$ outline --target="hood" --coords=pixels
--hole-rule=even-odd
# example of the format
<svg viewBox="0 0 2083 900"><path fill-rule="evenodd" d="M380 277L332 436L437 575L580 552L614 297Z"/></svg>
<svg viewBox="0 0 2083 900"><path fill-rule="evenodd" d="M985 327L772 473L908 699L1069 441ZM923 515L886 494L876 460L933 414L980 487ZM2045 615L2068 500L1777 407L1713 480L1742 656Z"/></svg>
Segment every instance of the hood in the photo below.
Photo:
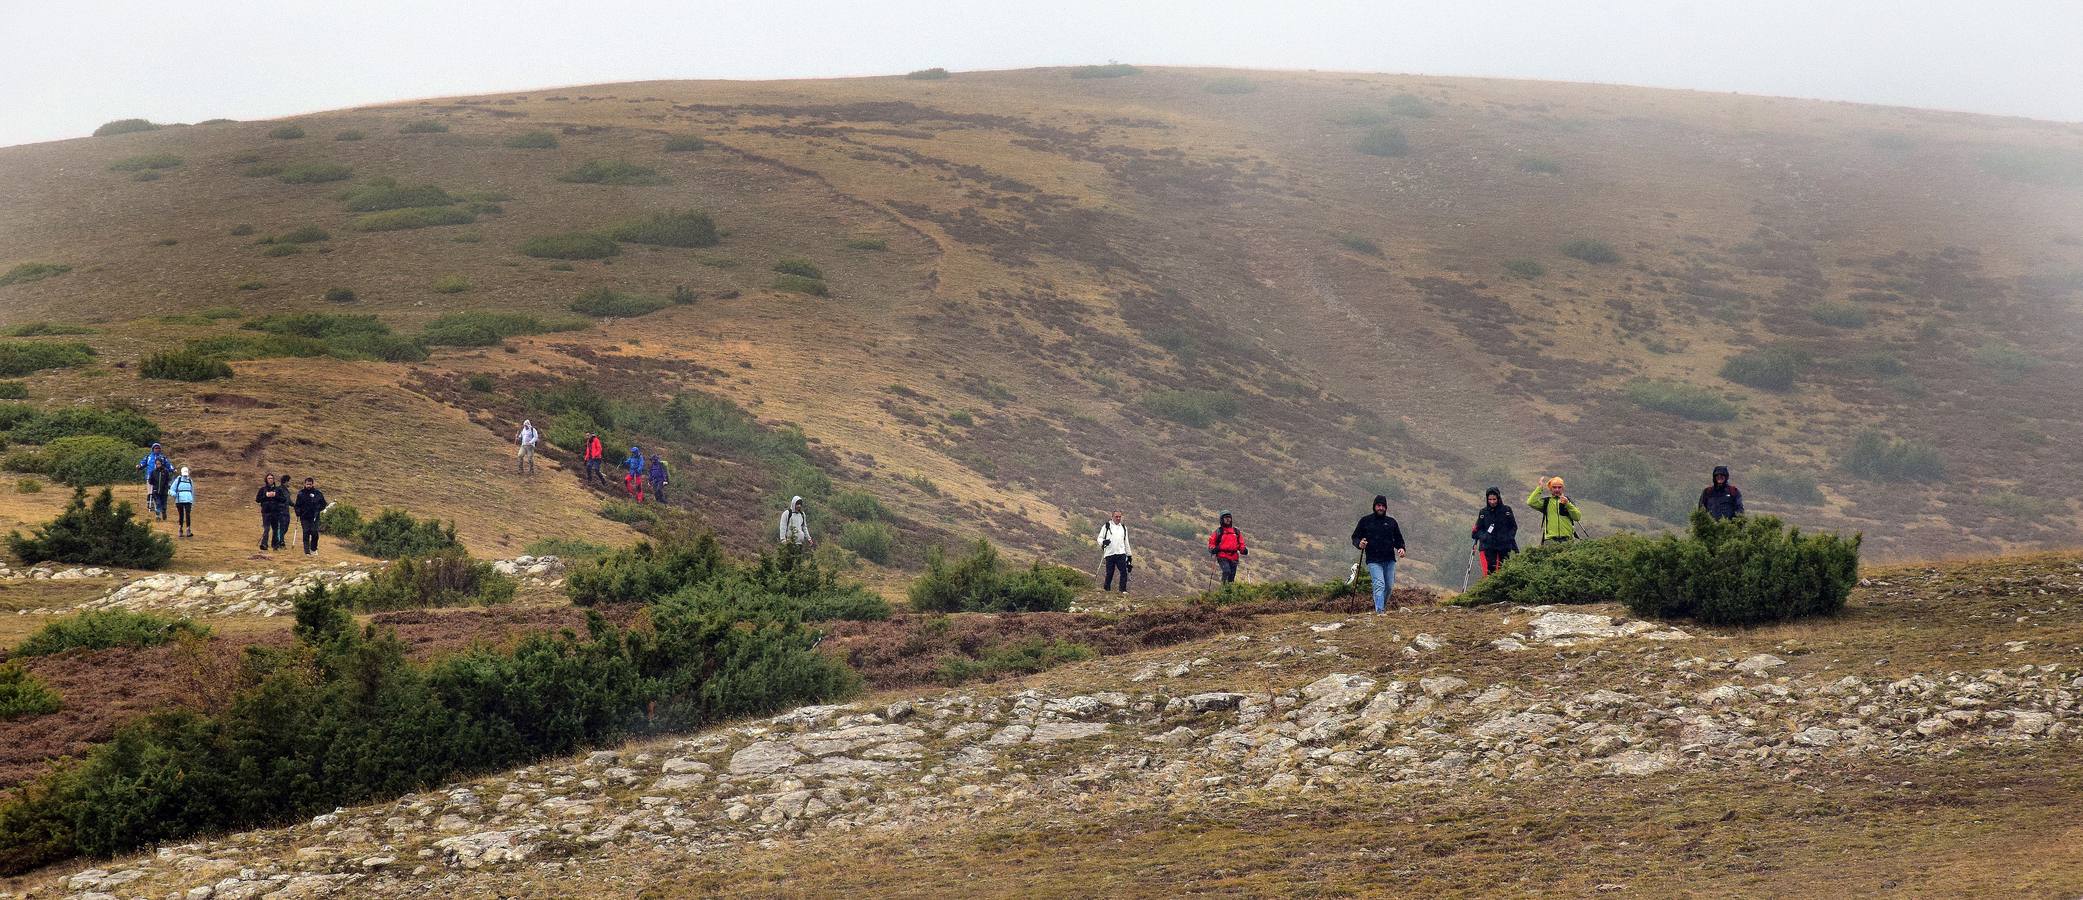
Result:
<svg viewBox="0 0 2083 900"><path fill-rule="evenodd" d="M1730 473L1729 467L1725 465L1718 465L1712 471L1712 476L1725 478L1729 477Z"/></svg>
<svg viewBox="0 0 2083 900"><path fill-rule="evenodd" d="M187 477L191 474L189 468L184 466L180 470L180 475L183 477Z"/></svg>
<svg viewBox="0 0 2083 900"><path fill-rule="evenodd" d="M789 504L789 508L793 509L802 502L803 498L799 495L797 496L793 496Z"/></svg>
<svg viewBox="0 0 2083 900"><path fill-rule="evenodd" d="M1493 486L1488 488L1487 488L1484 495L1486 500L1490 497L1497 497L1502 499L1502 496L1500 488Z"/></svg>

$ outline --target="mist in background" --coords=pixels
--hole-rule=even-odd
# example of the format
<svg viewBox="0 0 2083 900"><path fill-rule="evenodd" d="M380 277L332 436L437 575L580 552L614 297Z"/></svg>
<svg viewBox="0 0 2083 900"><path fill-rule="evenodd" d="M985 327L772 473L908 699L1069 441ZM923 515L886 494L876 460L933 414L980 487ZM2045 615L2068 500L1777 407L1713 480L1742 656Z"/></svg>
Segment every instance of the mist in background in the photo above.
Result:
<svg viewBox="0 0 2083 900"><path fill-rule="evenodd" d="M1220 2L1080 0L1023 3L805 0L752 3L677 0L428 4L406 0L263 4L206 0L161 4L96 0L0 0L0 26L8 51L0 59L0 146L82 136L104 121L128 116L183 123L217 117L257 119L394 100L621 81L693 78L761 79L899 74L916 68L993 69L1106 62L1414 73L1598 82L1828 99L2083 121L2083 3L2054 0L1752 0L1715 3L1632 0L1453 2Z"/></svg>

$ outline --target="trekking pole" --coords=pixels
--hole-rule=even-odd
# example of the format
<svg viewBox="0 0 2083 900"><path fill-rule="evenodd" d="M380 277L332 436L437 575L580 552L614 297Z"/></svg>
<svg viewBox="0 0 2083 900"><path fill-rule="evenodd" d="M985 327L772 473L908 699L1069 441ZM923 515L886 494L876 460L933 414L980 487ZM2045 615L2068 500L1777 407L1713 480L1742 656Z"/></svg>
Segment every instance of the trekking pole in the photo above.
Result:
<svg viewBox="0 0 2083 900"><path fill-rule="evenodd" d="M1355 583L1359 574L1363 567L1365 556L1364 551L1361 551L1360 559L1351 566L1346 583L1347 585L1351 585Z"/></svg>
<svg viewBox="0 0 2083 900"><path fill-rule="evenodd" d="M1472 541L1471 550L1464 571L1464 576L1461 589L1464 593L1467 589L1472 574L1472 570L1477 551L1478 544Z"/></svg>

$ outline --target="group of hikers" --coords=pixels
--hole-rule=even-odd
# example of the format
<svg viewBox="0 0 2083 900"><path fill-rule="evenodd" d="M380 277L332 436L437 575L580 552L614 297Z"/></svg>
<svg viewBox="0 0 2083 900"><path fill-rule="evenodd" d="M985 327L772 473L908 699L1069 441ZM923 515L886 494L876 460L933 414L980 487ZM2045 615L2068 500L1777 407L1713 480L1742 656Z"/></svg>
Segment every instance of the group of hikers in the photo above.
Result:
<svg viewBox="0 0 2083 900"><path fill-rule="evenodd" d="M1357 522L1350 536L1352 547L1362 555L1353 575L1363 566L1370 577L1375 612L1384 612L1394 584L1396 563L1407 556L1407 545L1398 521L1388 513L1389 500L1383 495L1373 497L1372 511ZM1487 577L1518 549L1518 525L1513 509L1505 503L1500 487L1488 487L1471 530L1471 568L1478 564ZM1582 531L1583 511L1566 493L1566 480L1558 476L1541 479L1525 499L1526 506L1541 515L1540 541L1544 544L1578 540ZM1102 557L1102 590L1127 593L1135 557L1121 511L1114 511L1100 526L1094 538ZM1224 585L1235 582L1240 562L1250 552L1231 511L1220 511L1216 528L1205 541ZM1702 491L1697 505L1715 519L1725 519L1745 514L1741 491L1731 483L1728 466L1715 466L1710 485ZM784 514L784 540L788 533L788 517Z"/></svg>
<svg viewBox="0 0 2083 900"><path fill-rule="evenodd" d="M167 521L169 506L177 510L177 525L179 537L193 537L192 522L192 510L195 499L195 487L188 468L184 466L176 470L160 443L154 441L146 455L136 465L148 485L147 508L159 521Z"/></svg>
<svg viewBox="0 0 2083 900"><path fill-rule="evenodd" d="M317 553L321 514L329 503L313 477L305 477L301 491L290 494L291 476L266 474L254 500L261 514L261 530L258 546L262 552L285 549L288 529L292 513L300 524L303 552L308 555ZM154 442L135 468L142 472L148 487L147 508L159 521L167 521L169 508L177 512L178 537L194 538L193 511L198 492L189 467L174 468L161 443Z"/></svg>
<svg viewBox="0 0 2083 900"><path fill-rule="evenodd" d="M623 464L623 488L626 496L638 503L645 502L647 485L652 498L661 503L666 502L670 476L669 466L661 453L653 453L648 458L639 446L633 445L628 448ZM603 443L597 433L588 431L583 442L581 454L584 465L584 481L606 485L612 484L603 472L605 452ZM520 472L534 473L535 448L540 436L531 421L524 420L518 439Z"/></svg>

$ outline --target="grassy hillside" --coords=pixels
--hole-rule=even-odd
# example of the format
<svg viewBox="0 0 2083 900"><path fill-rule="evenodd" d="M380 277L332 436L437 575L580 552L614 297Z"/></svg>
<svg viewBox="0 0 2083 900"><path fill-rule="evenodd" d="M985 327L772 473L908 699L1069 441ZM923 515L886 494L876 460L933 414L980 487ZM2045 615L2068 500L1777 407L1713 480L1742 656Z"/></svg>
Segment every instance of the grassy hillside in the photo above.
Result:
<svg viewBox="0 0 2083 900"><path fill-rule="evenodd" d="M625 84L344 110L280 122L222 122L0 149L0 270L0 328L49 323L93 329L8 342L86 342L98 356L24 378L37 407L129 404L149 414L215 497L208 510L246 527L248 483L260 469L321 472L335 498L453 518L474 550L512 554L541 537L626 537L561 452L532 480L512 475L511 434L525 415L557 437L594 424L618 444L666 448L680 504L745 548L765 540L782 497L805 492L828 544L846 520L889 529L891 567L915 566L926 543L985 531L1022 550L1090 562L1081 534L1108 507L1139 523L1140 571L1190 585L1212 577L1191 543L1229 508L1255 543L1254 570L1323 574L1343 568L1347 522L1385 492L1412 534L1417 576L1454 578L1465 516L1492 482L1522 496L1537 475L1563 472L1602 528L1659 527L1685 507L1714 463L1732 464L1753 505L1816 527L1863 530L1880 558L2065 545L2083 423L2075 344L2083 276L2083 127L1910 110L1580 85L1412 77L1158 69L1103 79L1050 70L807 82ZM398 338L429 338L425 359L405 341L268 338L285 313L375 316ZM142 358L189 345L231 359L233 378L197 383L139 378ZM48 517L65 492L0 497L0 529ZM242 551L236 539L187 548L175 565L204 568Z"/></svg>

